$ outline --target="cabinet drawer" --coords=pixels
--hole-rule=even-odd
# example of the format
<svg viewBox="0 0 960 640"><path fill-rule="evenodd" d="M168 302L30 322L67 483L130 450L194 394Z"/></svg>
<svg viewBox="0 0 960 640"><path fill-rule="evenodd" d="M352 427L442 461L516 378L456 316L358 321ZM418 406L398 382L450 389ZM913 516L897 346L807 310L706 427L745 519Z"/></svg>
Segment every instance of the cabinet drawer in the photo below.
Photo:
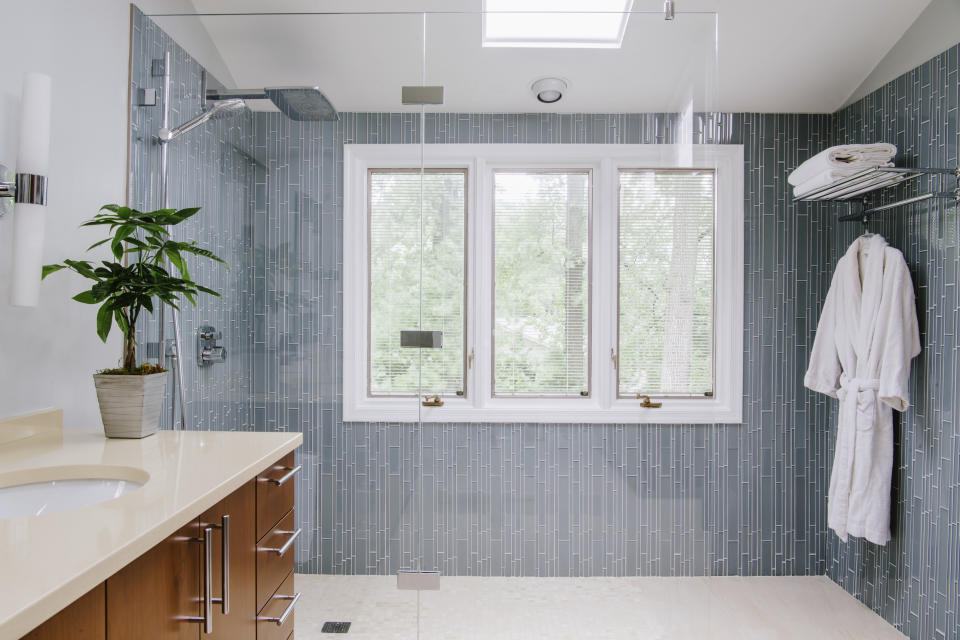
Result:
<svg viewBox="0 0 960 640"><path fill-rule="evenodd" d="M292 572L294 567L295 539L299 533L294 528L295 522L293 509L291 509L270 532L261 539L257 546L257 606L258 612L265 605L286 577Z"/></svg>
<svg viewBox="0 0 960 640"><path fill-rule="evenodd" d="M295 478L294 453L290 452L276 463L261 473L257 478L257 536L258 540L270 531L285 514L294 506Z"/></svg>
<svg viewBox="0 0 960 640"><path fill-rule="evenodd" d="M294 611L299 595L294 592L294 574L291 572L280 586L276 593L272 595L258 617L257 628L257 640L286 640L293 636L294 622Z"/></svg>

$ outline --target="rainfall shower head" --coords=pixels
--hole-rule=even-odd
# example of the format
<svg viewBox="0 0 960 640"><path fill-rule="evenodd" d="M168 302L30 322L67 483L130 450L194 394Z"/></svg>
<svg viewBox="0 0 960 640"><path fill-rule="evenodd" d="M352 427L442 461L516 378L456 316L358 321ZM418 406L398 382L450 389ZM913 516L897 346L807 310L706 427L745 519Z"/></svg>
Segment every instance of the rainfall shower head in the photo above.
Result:
<svg viewBox="0 0 960 640"><path fill-rule="evenodd" d="M279 110L291 119L297 121L311 121L334 120L338 118L337 112L327 97L317 87L300 86L296 87L269 87L262 90L208 90L206 96L207 100L246 99L269 99L276 105Z"/></svg>
<svg viewBox="0 0 960 640"><path fill-rule="evenodd" d="M213 103L213 105L198 116L179 126L173 129L164 128L160 130L159 137L162 142L168 142L200 125L210 120L223 119L233 117L240 114L246 107L242 99L228 99Z"/></svg>
<svg viewBox="0 0 960 640"><path fill-rule="evenodd" d="M299 87L271 88L267 87L265 91L266 96L286 115L293 120L306 121L334 120L338 117L335 108L321 91L316 87Z"/></svg>

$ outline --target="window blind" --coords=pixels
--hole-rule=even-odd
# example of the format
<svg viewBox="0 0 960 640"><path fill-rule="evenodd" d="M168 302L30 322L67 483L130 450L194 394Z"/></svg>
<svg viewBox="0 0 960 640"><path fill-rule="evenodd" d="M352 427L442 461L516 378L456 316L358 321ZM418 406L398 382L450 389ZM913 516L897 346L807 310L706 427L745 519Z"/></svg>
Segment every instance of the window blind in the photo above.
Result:
<svg viewBox="0 0 960 640"><path fill-rule="evenodd" d="M494 173L494 196L493 391L495 395L581 396L589 394L589 229L591 184L589 171L498 171Z"/></svg>
<svg viewBox="0 0 960 640"><path fill-rule="evenodd" d="M453 394L464 391L465 260L466 170L427 170L423 175L423 217L421 233L421 175L419 170L375 169L368 173L369 257L369 333L368 392L370 396L425 394ZM443 330L443 349L416 349L400 347L400 331L410 329Z"/></svg>
<svg viewBox="0 0 960 640"><path fill-rule="evenodd" d="M634 397L639 393L650 395L704 396L714 390L713 335L715 173L708 170L622 170L619 174L619 267L618 396Z"/></svg>

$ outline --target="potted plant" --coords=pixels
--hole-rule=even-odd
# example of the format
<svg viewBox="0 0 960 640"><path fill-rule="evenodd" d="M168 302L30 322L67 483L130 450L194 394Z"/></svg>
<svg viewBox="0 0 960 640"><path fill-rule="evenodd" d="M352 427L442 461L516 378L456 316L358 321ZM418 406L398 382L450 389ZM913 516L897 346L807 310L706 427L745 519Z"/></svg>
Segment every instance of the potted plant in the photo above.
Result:
<svg viewBox="0 0 960 640"><path fill-rule="evenodd" d="M192 242L177 242L171 238L168 228L186 220L198 212L200 208L167 209L145 212L117 205L105 205L96 216L81 226L108 226L111 236L92 244L87 251L109 242L114 260L95 265L83 260L64 260L62 264L44 265L42 278L62 269L69 269L92 281L90 289L77 294L73 299L86 304L100 305L96 321L97 335L105 342L114 323L123 334L122 367L102 370L93 375L105 431L108 437L141 438L157 431L167 374L161 366L149 364L137 365L136 348L136 323L143 310L153 314L155 301L178 310L180 295L195 306L197 294L203 293L219 296L216 292L192 281L183 254L190 254L224 263L221 259ZM179 276L167 270L167 263L174 266Z"/></svg>

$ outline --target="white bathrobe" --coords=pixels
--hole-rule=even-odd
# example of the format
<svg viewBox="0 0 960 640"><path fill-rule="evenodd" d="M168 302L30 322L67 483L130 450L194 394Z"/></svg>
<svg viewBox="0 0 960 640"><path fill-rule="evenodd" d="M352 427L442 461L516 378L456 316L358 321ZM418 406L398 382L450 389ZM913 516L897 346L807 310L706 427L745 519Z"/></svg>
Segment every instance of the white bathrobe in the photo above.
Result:
<svg viewBox="0 0 960 640"><path fill-rule="evenodd" d="M893 453L892 408L904 412L909 405L908 381L911 359L921 352L913 289L909 272L901 252L888 246L880 235L858 237L839 261L822 311L804 384L810 389L838 398L840 403L834 461L828 496L828 525L845 542L849 534L883 545L891 538L889 526Z"/></svg>

